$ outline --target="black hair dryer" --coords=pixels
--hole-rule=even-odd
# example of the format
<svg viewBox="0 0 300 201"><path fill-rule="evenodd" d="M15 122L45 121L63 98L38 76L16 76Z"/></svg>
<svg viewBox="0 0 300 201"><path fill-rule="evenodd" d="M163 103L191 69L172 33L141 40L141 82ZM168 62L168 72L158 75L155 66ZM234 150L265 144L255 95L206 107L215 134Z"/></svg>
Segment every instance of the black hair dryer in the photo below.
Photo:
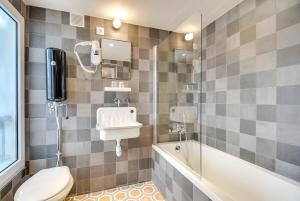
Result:
<svg viewBox="0 0 300 201"><path fill-rule="evenodd" d="M47 84L47 100L53 102L61 102L66 100L67 98L66 83L66 70L67 65L66 60L66 55L65 51L62 50L57 48L47 48L46 51L46 70L47 76L46 74Z"/></svg>

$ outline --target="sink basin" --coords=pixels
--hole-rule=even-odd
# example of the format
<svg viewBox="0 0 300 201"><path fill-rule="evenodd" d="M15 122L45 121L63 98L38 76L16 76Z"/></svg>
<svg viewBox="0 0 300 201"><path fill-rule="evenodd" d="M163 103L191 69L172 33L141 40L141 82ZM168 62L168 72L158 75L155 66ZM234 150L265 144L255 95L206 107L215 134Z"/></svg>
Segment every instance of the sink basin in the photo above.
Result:
<svg viewBox="0 0 300 201"><path fill-rule="evenodd" d="M118 140L139 137L140 133L139 129L142 127L142 123L137 122L137 112L135 107L102 107L97 109L97 120L96 129L99 131L101 140Z"/></svg>

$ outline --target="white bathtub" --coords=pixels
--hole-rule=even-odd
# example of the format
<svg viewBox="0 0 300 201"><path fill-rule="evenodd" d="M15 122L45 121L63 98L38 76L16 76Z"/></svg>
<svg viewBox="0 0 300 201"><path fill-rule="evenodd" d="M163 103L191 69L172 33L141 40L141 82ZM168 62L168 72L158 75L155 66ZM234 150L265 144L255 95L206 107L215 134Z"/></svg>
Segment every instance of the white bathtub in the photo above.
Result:
<svg viewBox="0 0 300 201"><path fill-rule="evenodd" d="M179 143L161 143L153 146L153 149L156 151L194 184L199 189L209 197L212 201L300 201L300 184L284 177L235 157L223 152L203 144L201 148L199 143L195 141L190 141L183 145L180 152L175 152L175 147ZM200 166L200 151L202 158L202 166ZM199 172L203 172L200 177Z"/></svg>

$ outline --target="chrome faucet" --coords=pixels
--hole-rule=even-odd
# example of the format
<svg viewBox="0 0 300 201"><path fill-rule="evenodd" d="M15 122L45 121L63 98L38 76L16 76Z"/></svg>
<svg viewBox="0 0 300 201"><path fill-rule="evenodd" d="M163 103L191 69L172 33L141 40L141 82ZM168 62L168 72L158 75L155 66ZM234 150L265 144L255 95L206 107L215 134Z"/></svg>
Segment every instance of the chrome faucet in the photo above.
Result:
<svg viewBox="0 0 300 201"><path fill-rule="evenodd" d="M120 107L121 100L118 98L114 98L114 100L113 100L115 104L119 107Z"/></svg>
<svg viewBox="0 0 300 201"><path fill-rule="evenodd" d="M124 99L124 102L127 103L128 108L130 105L130 101L129 97L128 97Z"/></svg>
<svg viewBox="0 0 300 201"><path fill-rule="evenodd" d="M176 152L179 152L181 150L182 142L183 141L182 138L184 134L186 138L185 139L185 140L189 140L188 139L186 132L185 124L183 123L176 123L176 127L175 129L171 128L169 128L169 133L172 134L178 134L179 136L179 145L178 143L175 147Z"/></svg>

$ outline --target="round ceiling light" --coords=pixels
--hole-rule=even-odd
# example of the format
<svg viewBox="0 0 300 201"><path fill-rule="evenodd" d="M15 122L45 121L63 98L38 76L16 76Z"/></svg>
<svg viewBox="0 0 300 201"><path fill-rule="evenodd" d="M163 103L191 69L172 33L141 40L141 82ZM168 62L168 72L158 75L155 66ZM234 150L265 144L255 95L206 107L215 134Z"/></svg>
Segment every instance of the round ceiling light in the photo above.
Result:
<svg viewBox="0 0 300 201"><path fill-rule="evenodd" d="M185 37L184 37L186 41L189 41L193 39L194 35L194 34L190 32L190 33L185 34Z"/></svg>
<svg viewBox="0 0 300 201"><path fill-rule="evenodd" d="M113 21L113 23L112 23L114 28L117 29L119 29L121 27L122 23L120 19L119 18L115 18Z"/></svg>

